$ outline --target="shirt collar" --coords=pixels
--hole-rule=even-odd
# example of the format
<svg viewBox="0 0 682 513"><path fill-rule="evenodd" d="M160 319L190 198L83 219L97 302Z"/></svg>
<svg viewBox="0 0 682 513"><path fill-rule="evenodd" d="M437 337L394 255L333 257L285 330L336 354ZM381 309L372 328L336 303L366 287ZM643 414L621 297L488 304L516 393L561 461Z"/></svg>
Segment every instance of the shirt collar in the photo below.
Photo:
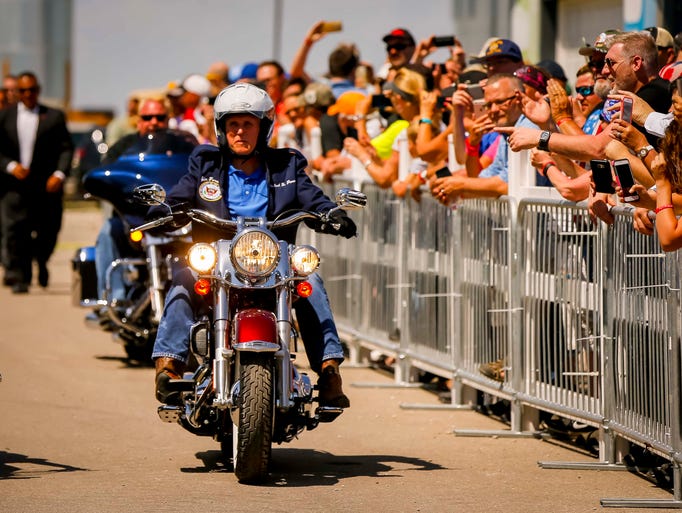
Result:
<svg viewBox="0 0 682 513"><path fill-rule="evenodd" d="M21 101L17 103L17 105L18 111L23 112L28 112L36 114L39 112L39 108L37 104L33 109L28 109Z"/></svg>

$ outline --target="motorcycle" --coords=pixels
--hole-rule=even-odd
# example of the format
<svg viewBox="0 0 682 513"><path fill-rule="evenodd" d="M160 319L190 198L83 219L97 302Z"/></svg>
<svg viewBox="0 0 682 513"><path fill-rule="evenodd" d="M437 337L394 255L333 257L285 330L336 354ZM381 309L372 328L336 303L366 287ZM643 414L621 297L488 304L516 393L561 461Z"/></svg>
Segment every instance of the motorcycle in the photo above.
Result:
<svg viewBox="0 0 682 513"><path fill-rule="evenodd" d="M136 232L130 234L123 256L111 262L107 270L103 295L99 298L94 246L78 248L72 262L72 298L75 305L93 309L94 313L85 318L89 327L113 332L116 340L121 341L129 359L144 363L151 363L151 354L168 287L171 281L173 268L178 262L178 255L182 255L191 242L189 226L170 233L158 236ZM113 163L90 171L82 178L87 197L96 198L110 204L121 220L127 234L130 227L142 223L148 209L132 199L134 188L142 183L158 182L170 189L186 173L189 155L197 143L191 135L181 131L161 131L140 138ZM125 299L112 297L112 280L117 274L124 281Z"/></svg>
<svg viewBox="0 0 682 513"><path fill-rule="evenodd" d="M329 223L336 228L331 217L335 211L362 208L366 203L365 194L344 188L336 194L336 207L326 213L298 211L275 221L258 218L221 219L202 210L185 208L180 212L164 203L165 193L162 187L154 184L136 189L136 197L149 206L163 204L168 210L168 215L137 227L144 231L158 228L173 222L178 213L219 233L221 238L211 243L197 242L187 252L187 262L197 276L194 291L208 299L209 309L190 329L190 351L199 364L194 372L186 372L181 379L170 379L168 387L181 396L180 405L162 405L157 410L162 421L179 424L193 434L211 436L220 443L223 456L231 461L235 475L243 483L259 482L266 478L273 443L289 442L305 429L312 430L321 423L334 421L343 412L341 408L313 405L318 400L309 376L294 365L298 334L294 327L291 310L296 297L308 297L312 291L310 283L305 280L319 267L319 253L310 245L292 245L278 238L273 232L309 220L322 225Z"/></svg>

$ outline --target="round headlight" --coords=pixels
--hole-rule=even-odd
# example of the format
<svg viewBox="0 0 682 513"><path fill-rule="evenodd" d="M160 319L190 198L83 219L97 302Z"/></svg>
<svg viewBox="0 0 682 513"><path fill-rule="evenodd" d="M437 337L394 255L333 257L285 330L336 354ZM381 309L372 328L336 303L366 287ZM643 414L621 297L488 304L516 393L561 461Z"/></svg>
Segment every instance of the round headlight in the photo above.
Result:
<svg viewBox="0 0 682 513"><path fill-rule="evenodd" d="M280 254L280 249L277 241L265 232L255 230L245 232L233 241L231 255L232 263L239 274L250 276L263 276L271 274L278 265Z"/></svg>
<svg viewBox="0 0 682 513"><path fill-rule="evenodd" d="M216 260L216 252L211 245L204 243L198 243L191 247L188 253L188 261L191 268L200 273L205 273L211 270L215 266Z"/></svg>
<svg viewBox="0 0 682 513"><path fill-rule="evenodd" d="M315 248L307 245L303 245L295 248L291 255L291 266L299 276L307 276L316 271L319 266L320 260L319 254Z"/></svg>

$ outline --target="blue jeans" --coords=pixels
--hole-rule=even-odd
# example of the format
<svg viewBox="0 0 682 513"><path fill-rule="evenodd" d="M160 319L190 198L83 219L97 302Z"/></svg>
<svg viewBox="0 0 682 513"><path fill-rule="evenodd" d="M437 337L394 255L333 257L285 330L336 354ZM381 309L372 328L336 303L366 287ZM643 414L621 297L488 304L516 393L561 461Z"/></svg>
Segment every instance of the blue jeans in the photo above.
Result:
<svg viewBox="0 0 682 513"><path fill-rule="evenodd" d="M113 261L122 257L122 248L128 247L126 231L122 221L119 217L109 217L104 223L97 237L95 249L95 262L98 286L98 294L100 299L104 299L104 293L106 282L106 273L108 268ZM109 300L116 299L120 300L125 298L126 294L121 269L118 269L111 274L110 282L111 288Z"/></svg>
<svg viewBox="0 0 682 513"><path fill-rule="evenodd" d="M164 310L155 341L152 358L169 357L187 363L189 356L189 331L202 308L203 300L195 293L193 287L197 277L189 268L185 268L174 274L172 285L165 302ZM311 368L319 374L322 361L330 359L344 360L343 350L333 318L327 294L320 276L316 272L307 278L312 286L313 291L310 297L297 299L294 304L301 335Z"/></svg>

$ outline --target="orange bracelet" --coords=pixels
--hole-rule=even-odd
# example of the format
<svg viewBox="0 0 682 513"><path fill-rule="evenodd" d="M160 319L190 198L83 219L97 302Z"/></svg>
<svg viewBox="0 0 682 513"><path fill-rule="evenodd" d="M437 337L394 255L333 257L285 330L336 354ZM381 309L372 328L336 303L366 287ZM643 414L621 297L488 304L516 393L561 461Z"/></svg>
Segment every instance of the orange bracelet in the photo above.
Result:
<svg viewBox="0 0 682 513"><path fill-rule="evenodd" d="M555 121L555 123L557 126L558 127L563 123L568 120L572 119L572 117L570 116L564 116Z"/></svg>
<svg viewBox="0 0 682 513"><path fill-rule="evenodd" d="M666 209L672 209L675 207L671 204L667 204L659 207L656 207L654 211L655 213L656 214L657 214Z"/></svg>

